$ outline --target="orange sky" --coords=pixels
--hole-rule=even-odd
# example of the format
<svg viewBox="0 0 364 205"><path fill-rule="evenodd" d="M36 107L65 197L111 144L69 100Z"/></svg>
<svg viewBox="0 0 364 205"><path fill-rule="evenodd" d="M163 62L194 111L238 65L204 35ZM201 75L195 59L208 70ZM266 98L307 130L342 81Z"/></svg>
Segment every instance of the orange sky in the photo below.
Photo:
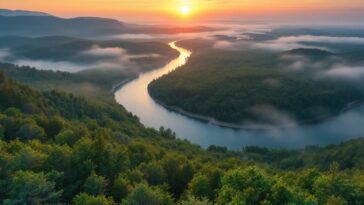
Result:
<svg viewBox="0 0 364 205"><path fill-rule="evenodd" d="M312 13L338 12L350 14L352 10L359 12L358 9L364 13L364 0L0 0L0 8L32 10L48 12L53 14L67 17L78 16L92 16L117 17L162 18L183 18L187 19L207 17L236 16L248 16L297 14L308 15ZM182 6L188 6L190 9L190 15L184 17L178 12Z"/></svg>

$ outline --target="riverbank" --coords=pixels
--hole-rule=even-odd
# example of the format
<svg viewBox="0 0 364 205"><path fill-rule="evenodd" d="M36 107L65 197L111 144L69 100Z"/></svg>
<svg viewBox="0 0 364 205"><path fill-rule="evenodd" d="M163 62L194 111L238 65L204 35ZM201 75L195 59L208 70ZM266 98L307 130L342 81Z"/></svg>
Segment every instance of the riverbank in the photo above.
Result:
<svg viewBox="0 0 364 205"><path fill-rule="evenodd" d="M123 86L133 80L139 77L131 77L129 78L128 78L124 80L119 83L116 84L112 86L111 91L113 93L114 93L118 90Z"/></svg>
<svg viewBox="0 0 364 205"><path fill-rule="evenodd" d="M167 105L159 100L150 93L148 88L148 92L151 98L158 104L168 110L171 111L178 113L185 116L186 117L200 121L218 126L223 128L240 129L250 131L267 131L277 129L286 129L296 127L297 125L295 124L284 126L279 127L275 126L270 126L266 125L260 126L248 126L231 123L219 121L211 117L206 116L189 112L182 109L178 107L172 106Z"/></svg>
<svg viewBox="0 0 364 205"><path fill-rule="evenodd" d="M256 126L249 126L238 124L225 122L217 120L212 117L201 115L186 111L181 108L174 106L170 106L164 103L151 94L148 85L148 93L151 98L158 104L168 110L185 116L189 118L197 120L224 128L239 129L250 131L267 131L279 129L286 129L293 128L301 126L310 125L316 124L336 117L341 114L348 112L353 109L357 108L363 105L363 102L352 102L348 103L347 107L343 108L338 114L332 115L319 116L315 119L307 121L296 122L291 124L275 126L275 125L256 124Z"/></svg>

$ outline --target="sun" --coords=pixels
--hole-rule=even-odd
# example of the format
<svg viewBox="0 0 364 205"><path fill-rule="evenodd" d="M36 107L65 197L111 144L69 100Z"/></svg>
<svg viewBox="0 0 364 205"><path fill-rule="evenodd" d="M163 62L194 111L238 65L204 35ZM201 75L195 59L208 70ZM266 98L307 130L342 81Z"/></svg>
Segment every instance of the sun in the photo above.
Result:
<svg viewBox="0 0 364 205"><path fill-rule="evenodd" d="M180 12L182 15L187 16L190 12L190 8L187 6L184 6L180 7Z"/></svg>

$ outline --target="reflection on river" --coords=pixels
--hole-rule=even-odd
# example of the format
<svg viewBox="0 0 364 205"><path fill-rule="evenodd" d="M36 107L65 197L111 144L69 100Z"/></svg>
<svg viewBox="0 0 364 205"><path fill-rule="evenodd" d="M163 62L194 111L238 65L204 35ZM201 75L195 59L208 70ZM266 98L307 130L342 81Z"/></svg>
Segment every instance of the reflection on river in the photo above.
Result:
<svg viewBox="0 0 364 205"><path fill-rule="evenodd" d="M128 83L122 87L115 93L115 97L118 103L122 104L127 110L138 116L143 124L148 127L152 127L158 129L162 126L170 128L176 133L179 138L187 139L193 143L206 147L213 144L227 147L233 149L239 149L248 145L254 145L270 147L298 148L313 144L324 145L343 141L363 135L364 131L364 107L360 107L345 113L338 117L316 125L298 127L287 129L281 129L266 131L255 131L237 130L221 127L196 120L168 110L157 104L149 95L147 89L149 83L153 80L172 71L185 63L192 52L176 46L174 42L169 45L180 52L180 56L162 68L146 73L142 74L136 79Z"/></svg>

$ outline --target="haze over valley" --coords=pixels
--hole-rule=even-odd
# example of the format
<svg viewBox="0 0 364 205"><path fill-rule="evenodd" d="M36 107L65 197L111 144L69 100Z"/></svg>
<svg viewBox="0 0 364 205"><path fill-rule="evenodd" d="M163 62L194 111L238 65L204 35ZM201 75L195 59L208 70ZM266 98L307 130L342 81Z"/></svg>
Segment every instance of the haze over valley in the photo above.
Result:
<svg viewBox="0 0 364 205"><path fill-rule="evenodd" d="M123 10L117 1L109 4L94 0L87 5L79 0L54 3L37 0L31 5L16 0L0 2L0 47L0 203L5 204L148 205L216 205L235 204L359 205L364 203L364 138L364 30L363 17L357 8L364 8L364 4L354 0L349 0L346 7L338 0L327 6L320 0L317 7L306 2L279 0L273 5L272 1L266 1L272 8L266 8L261 0L251 3L235 1L176 0L171 3L158 1L159 7L143 0L139 2L124 1ZM306 11L300 7L306 5Z"/></svg>

